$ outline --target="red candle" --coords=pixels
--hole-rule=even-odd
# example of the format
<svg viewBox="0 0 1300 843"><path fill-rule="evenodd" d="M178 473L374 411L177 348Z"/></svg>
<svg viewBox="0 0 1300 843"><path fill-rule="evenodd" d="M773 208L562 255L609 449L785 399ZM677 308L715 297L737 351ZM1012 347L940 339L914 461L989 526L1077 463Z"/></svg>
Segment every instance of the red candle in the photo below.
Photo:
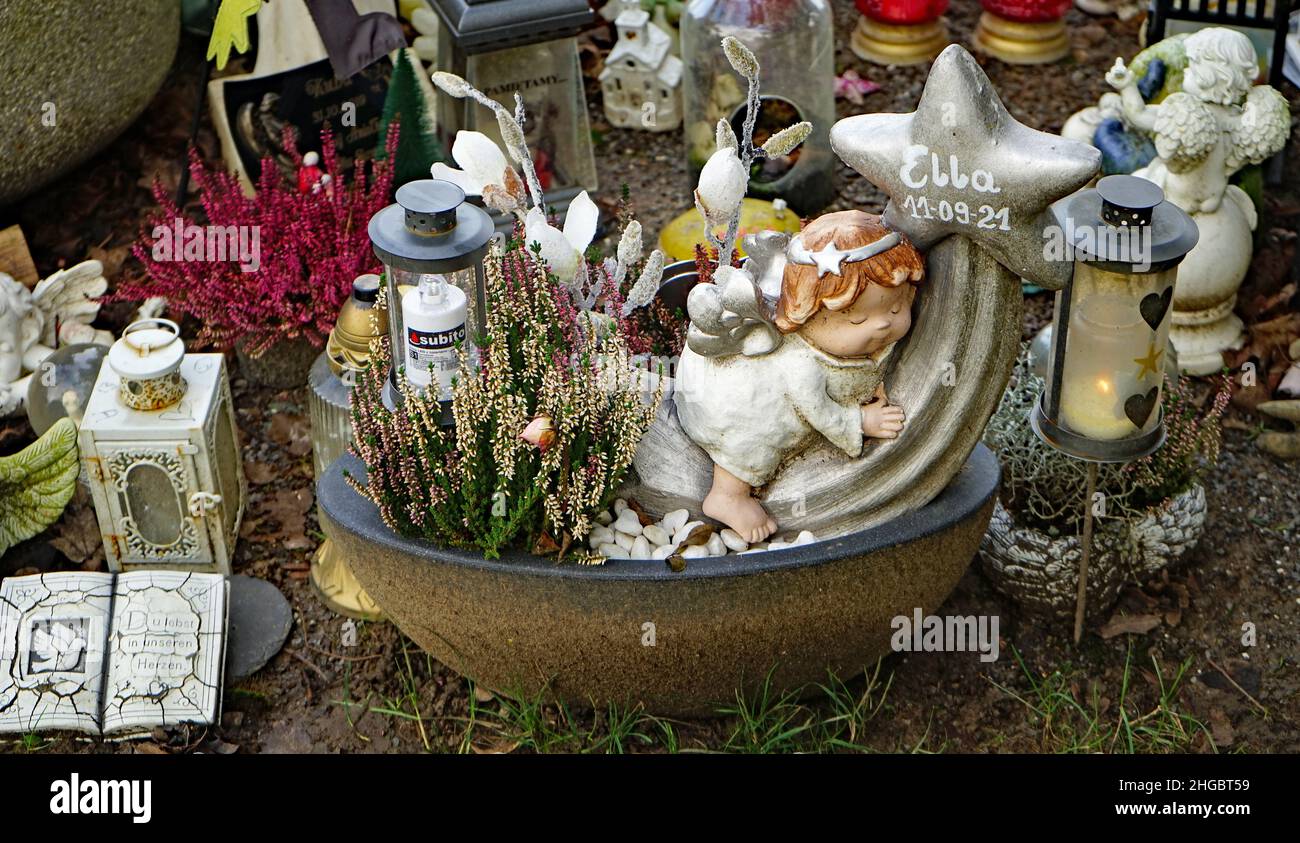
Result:
<svg viewBox="0 0 1300 843"><path fill-rule="evenodd" d="M1022 23L1041 23L1057 21L1063 17L1072 5L1073 0L981 0L984 10L1001 18Z"/></svg>
<svg viewBox="0 0 1300 843"><path fill-rule="evenodd" d="M948 7L948 0L856 0L856 6L860 13L871 20L890 25L917 25L935 21L945 13Z"/></svg>

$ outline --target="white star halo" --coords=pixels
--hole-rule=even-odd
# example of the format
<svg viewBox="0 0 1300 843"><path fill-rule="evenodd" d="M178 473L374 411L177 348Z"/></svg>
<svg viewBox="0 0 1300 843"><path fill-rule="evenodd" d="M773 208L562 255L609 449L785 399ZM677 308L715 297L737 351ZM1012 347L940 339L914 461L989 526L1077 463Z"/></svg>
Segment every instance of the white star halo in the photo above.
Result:
<svg viewBox="0 0 1300 843"><path fill-rule="evenodd" d="M828 273L840 275L842 262L860 262L882 253L901 243L902 237L896 232L891 232L873 243L847 250L840 249L833 240L829 243L816 251L810 251L799 236L792 238L788 251L789 262L802 265L816 265L819 279Z"/></svg>

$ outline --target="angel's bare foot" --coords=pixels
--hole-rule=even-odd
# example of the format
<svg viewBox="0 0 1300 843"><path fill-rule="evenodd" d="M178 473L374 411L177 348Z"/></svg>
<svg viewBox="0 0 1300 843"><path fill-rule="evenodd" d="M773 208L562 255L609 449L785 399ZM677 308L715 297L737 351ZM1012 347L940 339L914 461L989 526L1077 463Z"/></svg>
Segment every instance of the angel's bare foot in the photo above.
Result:
<svg viewBox="0 0 1300 843"><path fill-rule="evenodd" d="M750 485L715 464L713 486L701 505L705 514L727 525L749 544L763 541L776 531L777 524L753 496Z"/></svg>

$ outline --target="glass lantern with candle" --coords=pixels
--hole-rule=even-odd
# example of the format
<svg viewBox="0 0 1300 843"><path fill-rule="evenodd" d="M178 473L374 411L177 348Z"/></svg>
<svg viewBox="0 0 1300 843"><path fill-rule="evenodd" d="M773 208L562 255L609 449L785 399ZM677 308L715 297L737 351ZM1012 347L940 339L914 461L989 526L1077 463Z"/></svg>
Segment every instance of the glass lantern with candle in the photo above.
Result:
<svg viewBox="0 0 1300 843"><path fill-rule="evenodd" d="M428 179L408 183L397 190L396 202L372 216L368 230L375 254L385 266L385 297L393 363L390 373L391 400L395 400L409 360L407 350L410 340L401 305L410 292L445 284L458 288L467 305L465 337L473 360L476 340L485 333L486 309L483 260L494 231L491 216L480 207L466 202L463 190L447 181Z"/></svg>
<svg viewBox="0 0 1300 843"><path fill-rule="evenodd" d="M745 80L736 74L720 46L723 37L734 36L755 54L761 68L761 102L754 128L754 142L757 147L779 131L801 121L811 121L814 130L804 143L787 155L763 160L751 174L747 193L756 199L784 199L800 216L812 216L831 202L835 194L832 176L839 162L830 147L829 132L836 119L834 95L834 39L832 13L828 0L691 0L683 10L680 25L681 50L685 71L683 79L683 110L690 186L697 184L700 171L715 149L715 132L718 120L728 120L737 135L742 134L747 109Z"/></svg>
<svg viewBox="0 0 1300 843"><path fill-rule="evenodd" d="M1071 282L1057 294L1052 346L1045 391L1031 418L1035 430L1048 443L1071 456L1095 462L1126 462L1154 452L1164 441L1161 399L1173 291L1178 265L1197 242L1199 233L1193 219L1165 198L1159 186L1136 176L1114 175L1101 179L1096 187L1060 200L1052 209L1058 225L1074 255L1075 267Z"/></svg>
<svg viewBox="0 0 1300 843"><path fill-rule="evenodd" d="M444 25L440 27L437 70L455 73L514 113L516 91L523 99L528 119L523 131L550 212L563 215L570 201L583 190L595 191L597 178L582 77L575 35L594 19L587 0L430 0ZM478 130L504 148L495 117L472 100L439 96L437 126L445 147L451 149L458 130ZM497 221L505 233L513 226L514 218L503 214Z"/></svg>

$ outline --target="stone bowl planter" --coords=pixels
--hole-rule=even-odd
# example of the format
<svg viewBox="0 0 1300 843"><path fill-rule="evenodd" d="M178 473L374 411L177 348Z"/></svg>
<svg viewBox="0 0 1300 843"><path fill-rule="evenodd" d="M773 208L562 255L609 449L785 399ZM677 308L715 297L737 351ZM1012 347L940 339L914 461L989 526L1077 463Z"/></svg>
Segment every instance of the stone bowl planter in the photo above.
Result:
<svg viewBox="0 0 1300 843"><path fill-rule="evenodd" d="M171 66L180 36L180 4L174 0L116 0L110 3L87 4L86 0L7 0L0 4L0 28L4 34L0 58L0 79L4 79L4 96L0 98L0 207L20 199L66 173L110 143L141 114L161 86Z"/></svg>
<svg viewBox="0 0 1300 843"><path fill-rule="evenodd" d="M351 561L355 577L399 628L446 665L497 691L534 693L541 689L573 705L643 703L650 712L682 716L716 714L718 704L733 702L738 689L754 689L771 671L774 688L789 689L826 680L828 670L847 680L888 652L893 617L933 611L943 603L973 559L993 508L1000 470L992 453L980 445L948 487L928 505L876 527L813 544L758 554L690 560L685 570L674 574L662 562L613 560L601 567L583 567L513 552L497 560L396 535L383 524L375 507L349 486L343 472L363 477L365 468L350 454L336 462L318 483L319 518L327 535Z"/></svg>
<svg viewBox="0 0 1300 843"><path fill-rule="evenodd" d="M1202 536L1206 514L1206 499L1203 487L1198 484L1135 520L1105 519L1095 524L1093 547L1089 565L1087 614L1090 619L1104 619L1116 602L1122 584L1142 580L1177 562ZM1013 514L998 502L979 550L984 571L999 591L1014 600L1026 613L1063 620L1074 616L1078 581L1077 575L1081 544L1078 536L1053 536L1034 527L1016 524Z"/></svg>
<svg viewBox="0 0 1300 843"><path fill-rule="evenodd" d="M254 385L279 389L291 389L305 386L312 365L322 349L314 345L309 340L300 339L284 340L277 343L259 357L251 357L240 343L236 343L235 350L241 374Z"/></svg>

